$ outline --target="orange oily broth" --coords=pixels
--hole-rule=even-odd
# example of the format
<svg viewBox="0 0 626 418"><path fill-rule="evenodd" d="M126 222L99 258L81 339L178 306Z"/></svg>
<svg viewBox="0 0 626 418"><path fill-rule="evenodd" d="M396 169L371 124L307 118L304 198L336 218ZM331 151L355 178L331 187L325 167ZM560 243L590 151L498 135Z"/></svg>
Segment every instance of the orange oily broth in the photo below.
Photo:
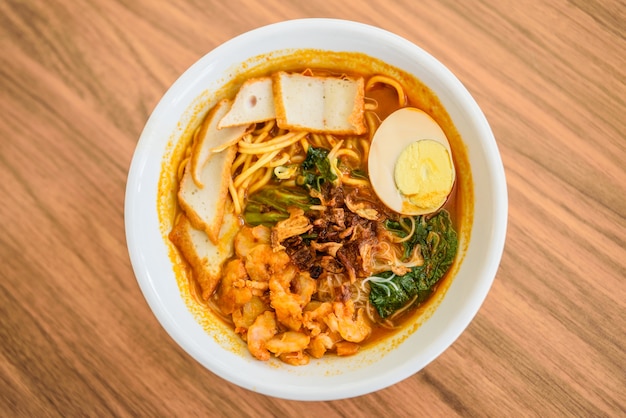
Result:
<svg viewBox="0 0 626 418"><path fill-rule="evenodd" d="M182 298L194 317L208 333L222 346L242 355L247 354L245 342L232 330L231 326L211 311L206 302L201 299L197 285L192 277L191 270L178 251L168 238L179 210L176 196L178 189L177 171L192 140L193 133L211 108L222 98L233 98L241 85L245 80L279 71L300 71L306 68L320 69L334 73L370 76L376 74L384 74L397 80L405 89L409 104L425 111L441 126L451 145L457 176L453 190L444 208L449 211L459 238L458 254L447 274L437 283L437 289L429 299L417 308L407 313L400 327L390 332L373 326L373 333L362 346L376 346L386 352L393 349L419 328L422 323L431 316L442 300L461 264L467 249L473 221L473 184L466 147L446 111L432 91L413 76L381 61L360 53L336 52L313 50L296 50L287 54L267 54L250 59L232 70L229 81L216 91L205 91L194 101L185 114L186 120L179 123L177 130L171 136L163 159L159 182L157 207L162 237L168 249L168 253ZM380 91L372 94L378 100L382 117L391 111L386 109L395 96Z"/></svg>

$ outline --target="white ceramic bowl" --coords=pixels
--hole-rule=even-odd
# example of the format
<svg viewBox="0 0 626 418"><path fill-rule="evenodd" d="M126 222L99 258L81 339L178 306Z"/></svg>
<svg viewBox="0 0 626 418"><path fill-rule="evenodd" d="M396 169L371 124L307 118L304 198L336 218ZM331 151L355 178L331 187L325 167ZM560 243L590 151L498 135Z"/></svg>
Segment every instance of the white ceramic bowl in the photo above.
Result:
<svg viewBox="0 0 626 418"><path fill-rule="evenodd" d="M358 396L390 386L418 372L451 345L468 325L481 306L493 282L503 251L507 221L507 193L503 167L493 134L480 108L459 80L437 60L411 42L381 29L355 22L327 19L305 19L279 23L260 28L236 37L213 50L188 69L170 88L152 113L139 140L131 165L126 189L125 220L128 248L135 275L148 304L166 331L185 351L213 373L244 388L264 394L293 400L329 400ZM157 209L157 186L164 156L170 140L178 135L191 118L189 111L202 93L219 89L229 78L234 67L254 56L274 51L305 48L363 52L413 74L432 89L446 108L466 144L474 185L474 224L481 227L472 229L463 262L445 296L433 314L414 332L403 337L401 344L394 341L363 350L355 356L342 358L331 356L302 367L262 362L251 358L245 350L237 350L203 328L182 299L159 224Z"/></svg>

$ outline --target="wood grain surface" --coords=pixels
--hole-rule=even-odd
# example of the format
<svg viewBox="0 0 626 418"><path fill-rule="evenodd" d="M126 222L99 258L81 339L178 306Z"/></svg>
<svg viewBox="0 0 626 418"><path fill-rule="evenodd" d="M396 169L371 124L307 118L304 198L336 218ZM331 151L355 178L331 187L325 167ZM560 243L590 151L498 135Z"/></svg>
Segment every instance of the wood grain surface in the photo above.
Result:
<svg viewBox="0 0 626 418"><path fill-rule="evenodd" d="M3 225L0 235L0 416L296 416L300 417L387 416L626 416L626 5L622 0L314 1L87 0L0 0L0 215ZM404 36L437 57L461 79L482 107L495 133L506 170L510 209L506 249L491 292L469 329L446 352L419 373L385 390L352 399L328 402L294 402L258 395L224 381L201 367L169 338L149 309L133 275L126 247L123 219L125 185L132 154L146 120L163 93L188 66L222 42L249 29L281 20L306 17L337 17L372 24Z"/></svg>

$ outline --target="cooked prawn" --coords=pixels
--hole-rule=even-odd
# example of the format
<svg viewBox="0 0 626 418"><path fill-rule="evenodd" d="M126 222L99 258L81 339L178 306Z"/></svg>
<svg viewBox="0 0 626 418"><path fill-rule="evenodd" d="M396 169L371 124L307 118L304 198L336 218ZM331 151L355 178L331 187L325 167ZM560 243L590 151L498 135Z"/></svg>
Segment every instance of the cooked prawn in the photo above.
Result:
<svg viewBox="0 0 626 418"><path fill-rule="evenodd" d="M253 296L249 302L232 312L232 317L235 327L235 332L239 333L245 338L248 330L260 314L269 309L269 307L259 296Z"/></svg>
<svg viewBox="0 0 626 418"><path fill-rule="evenodd" d="M246 257L252 249L260 244L269 244L270 240L270 229L262 224L254 227L244 226L241 229L234 238L234 247L236 255L240 257Z"/></svg>
<svg viewBox="0 0 626 418"><path fill-rule="evenodd" d="M352 342L346 341L342 341L335 344L336 352L338 356L348 356L356 354L360 348L359 344Z"/></svg>
<svg viewBox="0 0 626 418"><path fill-rule="evenodd" d="M307 272L301 272L291 283L293 289L293 293L297 296L299 303L300 307L305 307L311 300L312 295L317 291L317 281L311 278L310 274Z"/></svg>
<svg viewBox="0 0 626 418"><path fill-rule="evenodd" d="M302 323L302 306L298 295L291 292L291 281L297 276L297 268L290 266L281 272L274 275L269 282L271 307L275 310L278 321L294 331L298 331L301 327Z"/></svg>
<svg viewBox="0 0 626 418"><path fill-rule="evenodd" d="M326 325L324 321L327 316L332 312L333 308L331 302L326 302L319 304L315 309L311 310L305 311L303 315L303 323L305 327L309 330L310 335L314 337L316 336L326 329Z"/></svg>
<svg viewBox="0 0 626 418"><path fill-rule="evenodd" d="M257 317L248 330L247 335L247 343L250 353L257 359L265 361L269 360L270 354L266 346L267 342L277 333L277 326L275 314L271 311L265 311Z"/></svg>
<svg viewBox="0 0 626 418"><path fill-rule="evenodd" d="M224 314L228 315L233 313L237 309L252 299L252 293L251 289L245 286L241 286L241 282L245 282L248 278L248 275L241 259L234 259L227 263L224 269L223 276L220 283L217 294L217 304Z"/></svg>
<svg viewBox="0 0 626 418"><path fill-rule="evenodd" d="M295 366L300 366L308 364L310 360L309 356L303 351L297 351L299 352L284 353L279 356L279 359L285 363Z"/></svg>
<svg viewBox="0 0 626 418"><path fill-rule="evenodd" d="M354 315L355 309L352 299L345 302L333 302L333 312L326 317L325 321L330 329L339 333L344 340L357 343L362 341L370 335L371 331L371 327L364 313L364 309L360 308L357 312L355 320Z"/></svg>
<svg viewBox="0 0 626 418"><path fill-rule="evenodd" d="M278 356L285 353L292 353L302 351L309 345L310 337L304 333L292 331L287 331L276 335L266 342L266 349Z"/></svg>
<svg viewBox="0 0 626 418"><path fill-rule="evenodd" d="M311 339L308 347L307 348L308 353L315 358L322 358L326 351L330 350L334 347L335 343L328 333L321 333Z"/></svg>
<svg viewBox="0 0 626 418"><path fill-rule="evenodd" d="M259 244L249 251L245 258L245 264L246 270L252 280L268 282L274 274L279 274L287 265L290 261L290 259L286 252L282 251L274 252L269 244Z"/></svg>

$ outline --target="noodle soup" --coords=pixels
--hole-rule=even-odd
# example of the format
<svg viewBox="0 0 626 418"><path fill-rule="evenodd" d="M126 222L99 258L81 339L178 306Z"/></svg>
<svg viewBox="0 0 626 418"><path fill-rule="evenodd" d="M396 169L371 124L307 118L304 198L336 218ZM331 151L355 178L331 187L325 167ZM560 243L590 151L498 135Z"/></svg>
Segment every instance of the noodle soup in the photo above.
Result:
<svg viewBox="0 0 626 418"><path fill-rule="evenodd" d="M437 98L426 86L410 75L363 54L304 50L274 59L268 57L252 60L235 78L212 97L213 106L177 142L171 157L164 165L158 195L170 197L160 200L159 214L169 241L179 285L193 296L188 302L223 320L246 345L251 355L261 361L274 357L292 365L306 365L311 359L330 355L349 356L415 322L428 305L440 300L455 272L463 252L458 246L471 221L473 198L466 151L457 132ZM457 177L443 206L425 215L410 216L397 213L383 204L371 186L367 165L371 141L382 121L404 106L423 110L439 124L450 143Z"/></svg>

